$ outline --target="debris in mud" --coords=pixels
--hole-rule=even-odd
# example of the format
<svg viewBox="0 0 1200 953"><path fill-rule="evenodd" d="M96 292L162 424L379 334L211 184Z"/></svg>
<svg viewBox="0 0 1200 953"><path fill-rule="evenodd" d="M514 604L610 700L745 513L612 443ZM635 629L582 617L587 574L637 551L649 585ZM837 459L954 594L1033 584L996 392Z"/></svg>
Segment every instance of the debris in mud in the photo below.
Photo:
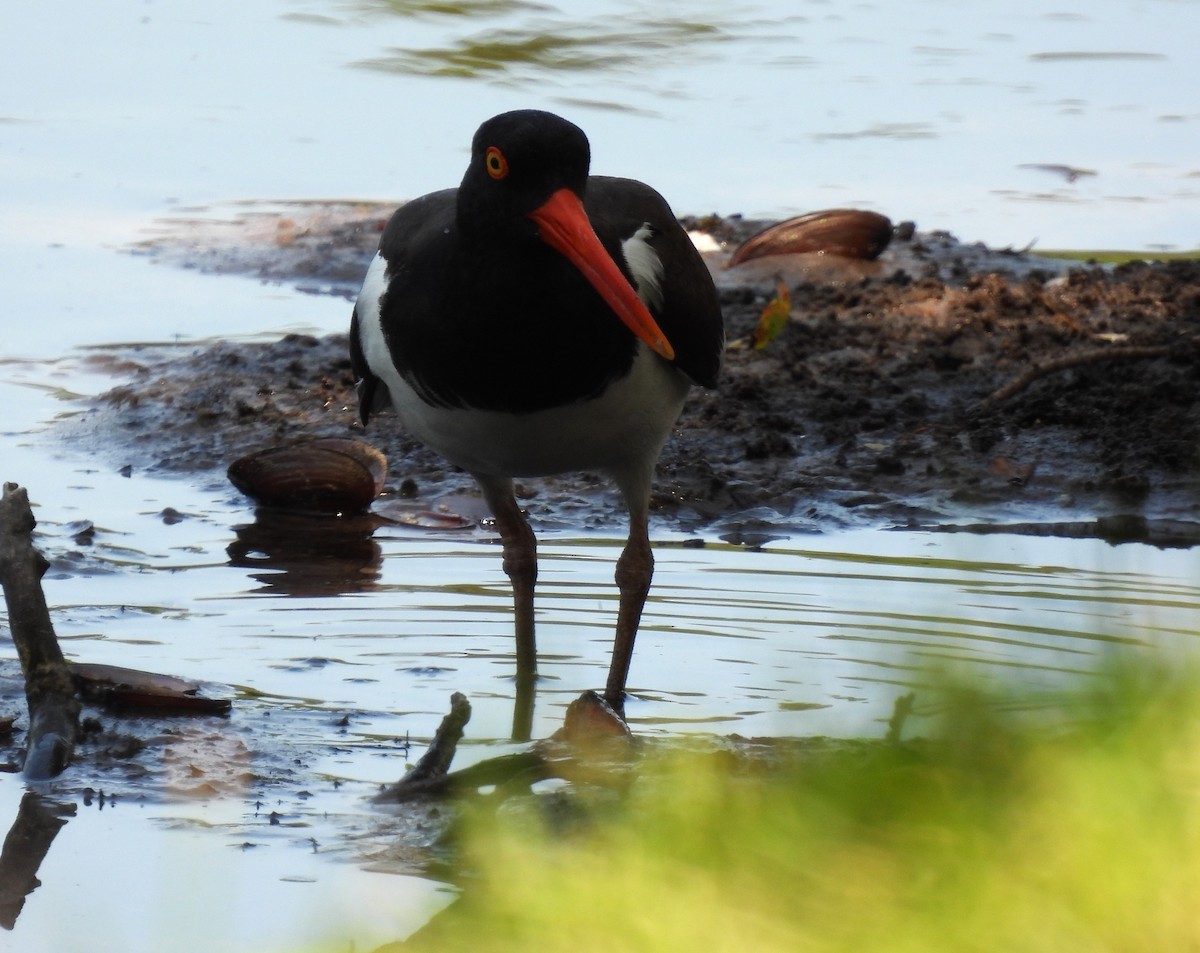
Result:
<svg viewBox="0 0 1200 953"><path fill-rule="evenodd" d="M8 613L8 627L18 652L28 713L23 771L29 780L45 780L58 776L72 763L78 746L89 736L96 734L94 720L80 718L84 700L122 707L149 708L158 713L227 713L232 705L228 700L203 697L198 683L109 665L70 664L64 659L50 616L41 581L49 563L31 541L36 524L25 488L6 482L0 502L0 580Z"/></svg>
<svg viewBox="0 0 1200 953"><path fill-rule="evenodd" d="M69 670L82 697L89 701L121 709L138 709L163 714L175 712L184 713L227 714L233 706L229 699L207 697L201 693L202 687L199 683L165 675L104 664L75 662L70 664Z"/></svg>
<svg viewBox="0 0 1200 953"><path fill-rule="evenodd" d="M471 716L471 706L465 695L456 691L451 697L451 709L442 720L426 752L403 778L376 796L376 801L401 801L443 791L451 784L449 769L466 726Z"/></svg>
<svg viewBox="0 0 1200 953"><path fill-rule="evenodd" d="M406 775L373 798L378 803L402 803L435 795L454 794L485 788L526 791L532 783L550 778L610 784L624 777L636 750L636 742L626 722L600 694L589 690L569 704L562 727L549 738L536 742L526 750L487 759L451 773L450 766L472 711L466 696L456 692L451 697L451 710L442 720L424 756Z"/></svg>
<svg viewBox="0 0 1200 953"><path fill-rule="evenodd" d="M330 201L284 204L257 202L237 203L228 213L162 221L161 232L142 241L132 251L182 267L214 274L254 275L265 280L296 284L302 291L338 294L346 298L355 293L387 221L395 207L394 203Z"/></svg>

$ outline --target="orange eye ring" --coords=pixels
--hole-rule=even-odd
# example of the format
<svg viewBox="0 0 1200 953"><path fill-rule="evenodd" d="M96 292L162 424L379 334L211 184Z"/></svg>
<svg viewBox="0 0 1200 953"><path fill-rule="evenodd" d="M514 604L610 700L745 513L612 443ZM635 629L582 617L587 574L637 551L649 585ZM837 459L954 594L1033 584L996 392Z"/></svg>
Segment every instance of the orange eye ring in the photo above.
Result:
<svg viewBox="0 0 1200 953"><path fill-rule="evenodd" d="M500 180L507 176L509 169L507 161L500 149L494 146L487 147L485 155L485 166L490 177L495 180Z"/></svg>

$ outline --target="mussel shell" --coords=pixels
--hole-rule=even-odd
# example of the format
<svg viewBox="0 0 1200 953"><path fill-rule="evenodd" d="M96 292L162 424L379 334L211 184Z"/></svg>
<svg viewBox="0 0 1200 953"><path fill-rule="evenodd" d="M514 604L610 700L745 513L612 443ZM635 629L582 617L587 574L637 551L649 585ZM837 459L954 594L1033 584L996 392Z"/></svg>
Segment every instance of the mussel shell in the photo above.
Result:
<svg viewBox="0 0 1200 953"><path fill-rule="evenodd" d="M235 461L226 472L234 486L262 506L283 509L322 513L360 512L366 510L382 491L388 464L383 454L369 444L350 438L322 438L254 452Z"/></svg>
<svg viewBox="0 0 1200 953"><path fill-rule="evenodd" d="M339 452L348 455L364 466L371 475L375 485L374 498L382 492L387 476L388 463L385 455L373 445L363 440L347 437L324 437L302 442L301 446L315 447L325 451Z"/></svg>
<svg viewBox="0 0 1200 953"><path fill-rule="evenodd" d="M753 259L775 255L802 254L823 254L870 261L879 256L892 239L893 227L889 218L876 212L847 209L832 209L814 212L778 223L756 234L740 245L728 262L728 268Z"/></svg>
<svg viewBox="0 0 1200 953"><path fill-rule="evenodd" d="M120 708L135 708L225 714L231 709L230 699L212 698L199 694L200 684L175 677L104 664L72 662L70 672L80 693L86 698L96 700Z"/></svg>
<svg viewBox="0 0 1200 953"><path fill-rule="evenodd" d="M603 697L592 691L584 693L568 705L562 729L556 734L559 739L575 743L615 738L630 739L632 734L627 724Z"/></svg>

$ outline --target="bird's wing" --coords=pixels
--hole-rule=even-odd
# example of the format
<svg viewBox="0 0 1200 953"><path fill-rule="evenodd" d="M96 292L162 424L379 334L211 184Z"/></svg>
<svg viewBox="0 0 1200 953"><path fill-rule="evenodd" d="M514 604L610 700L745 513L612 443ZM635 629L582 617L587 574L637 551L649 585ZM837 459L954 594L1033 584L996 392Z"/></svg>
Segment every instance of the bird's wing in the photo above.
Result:
<svg viewBox="0 0 1200 953"><path fill-rule="evenodd" d="M412 248L417 247L430 232L441 234L452 221L456 190L448 189L426 195L402 206L391 216L381 237L378 254L386 264L385 283L371 287L365 282L352 314L349 345L351 365L358 394L360 418L365 425L370 416L391 406L391 397L385 384L372 370L365 355L362 337L362 321L379 320L390 312L387 293L393 275L412 267Z"/></svg>
<svg viewBox="0 0 1200 953"><path fill-rule="evenodd" d="M585 205L596 231L619 265L631 272L630 249L617 255L622 242L632 238L647 245L661 264L658 294L648 293L650 310L675 350L675 365L697 384L715 388L723 356L725 335L718 295L706 264L662 196L649 186L635 180L592 175L588 181Z"/></svg>

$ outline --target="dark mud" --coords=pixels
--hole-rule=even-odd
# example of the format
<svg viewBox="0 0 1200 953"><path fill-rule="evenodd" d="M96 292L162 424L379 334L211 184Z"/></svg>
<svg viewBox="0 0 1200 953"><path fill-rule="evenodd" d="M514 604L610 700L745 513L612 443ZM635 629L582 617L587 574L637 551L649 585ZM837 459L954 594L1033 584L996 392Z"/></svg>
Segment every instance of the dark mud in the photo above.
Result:
<svg viewBox="0 0 1200 953"><path fill-rule="evenodd" d="M733 246L765 223L710 217L685 224L712 237L711 263L718 281L731 345L719 389L694 392L660 463L655 512L688 530L703 529L736 538L864 525L930 525L1017 521L1120 528L1113 537L1193 542L1200 519L1200 262L1136 263L1117 267L1075 266L1022 252L965 245L940 232L897 239L877 263L812 256L769 257L732 270L721 267ZM70 441L115 455L114 463L160 472L221 474L232 460L250 450L305 436L359 434L379 446L390 459L389 496L415 508L431 508L448 495L471 491L471 481L402 433L390 417L377 418L364 433L358 425L344 334L320 339L294 335L273 343L216 343L206 347L126 349L93 356L125 378L68 426ZM388 212L378 205L325 203L284 209L245 208L225 222L171 222L138 252L212 273L248 274L323 294L353 296ZM532 518L541 525L620 526L616 496L597 473L528 482L523 494ZM761 351L745 343L781 274L791 288L793 311L784 333Z"/></svg>

